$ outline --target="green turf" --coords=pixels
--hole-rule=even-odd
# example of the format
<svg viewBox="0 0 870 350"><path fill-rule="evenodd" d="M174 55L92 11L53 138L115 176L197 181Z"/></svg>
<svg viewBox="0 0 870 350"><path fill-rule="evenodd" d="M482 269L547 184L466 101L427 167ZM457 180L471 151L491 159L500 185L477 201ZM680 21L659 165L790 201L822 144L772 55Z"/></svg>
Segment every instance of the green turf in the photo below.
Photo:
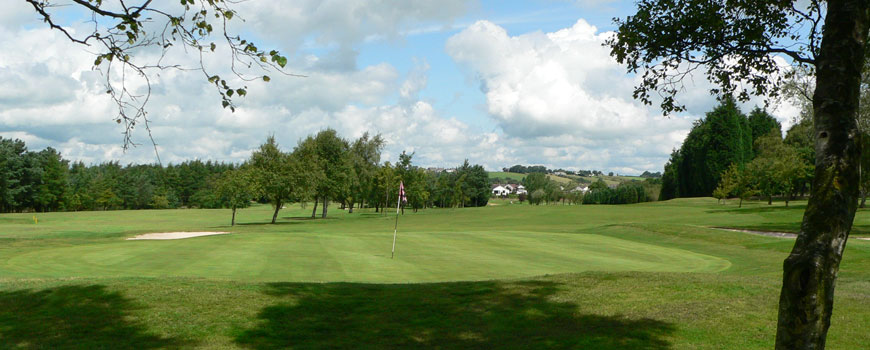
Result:
<svg viewBox="0 0 870 350"><path fill-rule="evenodd" d="M520 182L525 178L526 174L509 172L488 172L488 176L491 178L509 179L514 180Z"/></svg>
<svg viewBox="0 0 870 350"><path fill-rule="evenodd" d="M390 259L390 231L377 233L298 233L294 234L250 232L236 234L166 241L123 241L42 249L12 257L2 266L3 270L20 276L43 277L164 277L177 276L223 278L239 280L297 281L418 282L524 277L552 273L588 271L636 271L715 272L726 269L731 265L727 260L685 250L635 242L601 235L503 231L499 232L402 232L398 259Z"/></svg>
<svg viewBox="0 0 870 350"><path fill-rule="evenodd" d="M755 349L772 348L781 264L793 241L720 230L710 227L735 227L793 231L798 229L804 203L766 205L752 200L739 209L733 200L722 206L712 199L686 199L626 206L533 206L498 200L484 208L407 211L401 219L396 259L388 259L394 218L367 211L350 214L332 207L330 220L309 220L310 209L294 207L282 211L278 225L266 225L271 213L267 205L239 211L237 227L228 227L228 210L166 210L36 214L39 224L33 223L33 214L0 214L0 348L258 348L448 348ZM870 241L849 240L837 287L835 312L828 342L828 349L858 349L870 342ZM234 234L172 241L127 241L123 239L140 233L167 231L230 231ZM859 211L854 225L858 237L870 232L870 212Z"/></svg>

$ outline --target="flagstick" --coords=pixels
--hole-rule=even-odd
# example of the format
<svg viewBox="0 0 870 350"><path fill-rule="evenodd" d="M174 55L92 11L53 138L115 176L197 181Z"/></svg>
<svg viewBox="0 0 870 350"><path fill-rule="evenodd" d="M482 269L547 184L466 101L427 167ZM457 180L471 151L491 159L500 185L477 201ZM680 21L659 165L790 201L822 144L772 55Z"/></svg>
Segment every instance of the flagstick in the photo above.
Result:
<svg viewBox="0 0 870 350"><path fill-rule="evenodd" d="M402 197L400 194L397 203L397 211L395 224L394 229L394 234L392 248L391 255L391 259L393 259L395 250L396 239L397 233L397 227L399 215L399 208L401 201Z"/></svg>

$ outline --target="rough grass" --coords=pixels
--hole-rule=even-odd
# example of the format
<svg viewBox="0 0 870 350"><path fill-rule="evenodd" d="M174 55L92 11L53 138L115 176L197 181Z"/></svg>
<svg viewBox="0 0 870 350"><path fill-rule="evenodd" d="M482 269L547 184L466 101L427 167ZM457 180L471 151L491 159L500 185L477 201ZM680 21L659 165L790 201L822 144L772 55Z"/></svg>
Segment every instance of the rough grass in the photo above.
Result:
<svg viewBox="0 0 870 350"><path fill-rule="evenodd" d="M489 177L492 178L511 179L520 182L525 178L526 174L509 172L488 172Z"/></svg>
<svg viewBox="0 0 870 350"><path fill-rule="evenodd" d="M244 225L228 228L228 210L134 211L42 214L34 225L31 214L0 215L0 348L146 349L151 348L440 348L753 349L772 348L782 261L794 241L712 229L708 227L796 228L802 215L800 204L790 207L750 202L737 210L735 201L721 206L711 199L690 199L628 206L533 206L497 201L494 207L408 212L401 218L396 260L388 260L394 217L367 212L350 215L333 208L331 220L309 220L310 209L294 208L282 211L279 225L264 225L270 214L267 206L241 210L237 219ZM828 349L859 349L870 343L870 242L850 240L842 264ZM155 242L123 241L139 233L175 231L234 231L232 235ZM870 213L860 211L854 225L859 232L870 227ZM300 281L345 281L334 283L305 283Z"/></svg>

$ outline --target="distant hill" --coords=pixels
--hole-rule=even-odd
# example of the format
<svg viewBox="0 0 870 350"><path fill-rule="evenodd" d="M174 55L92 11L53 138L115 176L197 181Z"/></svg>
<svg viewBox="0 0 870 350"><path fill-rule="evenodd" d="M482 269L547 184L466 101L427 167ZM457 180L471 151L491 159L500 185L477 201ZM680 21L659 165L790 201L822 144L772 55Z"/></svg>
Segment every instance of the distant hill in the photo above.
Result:
<svg viewBox="0 0 870 350"><path fill-rule="evenodd" d="M596 181L600 178L604 180L608 185L621 183L626 181L635 180L644 180L644 178L639 176L608 176L604 175L600 176L588 176L566 175L558 175L548 174L548 178L561 184L567 184L573 181L578 182L591 183ZM516 173L512 172L488 172L490 179L498 178L499 179L508 179L520 182L524 179L527 174Z"/></svg>
<svg viewBox="0 0 870 350"><path fill-rule="evenodd" d="M507 172L488 172L489 178L491 179L495 178L504 179L509 179L514 180L520 182L525 178L526 174Z"/></svg>

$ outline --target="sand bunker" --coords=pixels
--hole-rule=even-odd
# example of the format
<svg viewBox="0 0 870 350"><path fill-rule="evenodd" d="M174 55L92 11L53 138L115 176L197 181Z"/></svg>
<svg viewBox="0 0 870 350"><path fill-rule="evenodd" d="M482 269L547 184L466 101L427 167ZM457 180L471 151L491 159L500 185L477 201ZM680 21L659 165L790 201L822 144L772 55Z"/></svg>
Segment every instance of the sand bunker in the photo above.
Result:
<svg viewBox="0 0 870 350"><path fill-rule="evenodd" d="M229 232L167 232L163 233L151 233L138 235L134 237L128 238L126 240L165 240L180 239L204 236L225 234L229 234Z"/></svg>
<svg viewBox="0 0 870 350"><path fill-rule="evenodd" d="M743 229L739 229L720 227L712 227L715 229L725 230L735 232L741 232L772 237L787 238L796 238L797 236L796 234L787 232L763 231L747 230Z"/></svg>
<svg viewBox="0 0 870 350"><path fill-rule="evenodd" d="M764 231L759 231L739 229L728 228L722 227L713 227L717 229L737 232L741 232L753 234L773 237L788 238L796 238L798 234L786 232ZM863 240L870 241L870 237L850 237L859 240Z"/></svg>

